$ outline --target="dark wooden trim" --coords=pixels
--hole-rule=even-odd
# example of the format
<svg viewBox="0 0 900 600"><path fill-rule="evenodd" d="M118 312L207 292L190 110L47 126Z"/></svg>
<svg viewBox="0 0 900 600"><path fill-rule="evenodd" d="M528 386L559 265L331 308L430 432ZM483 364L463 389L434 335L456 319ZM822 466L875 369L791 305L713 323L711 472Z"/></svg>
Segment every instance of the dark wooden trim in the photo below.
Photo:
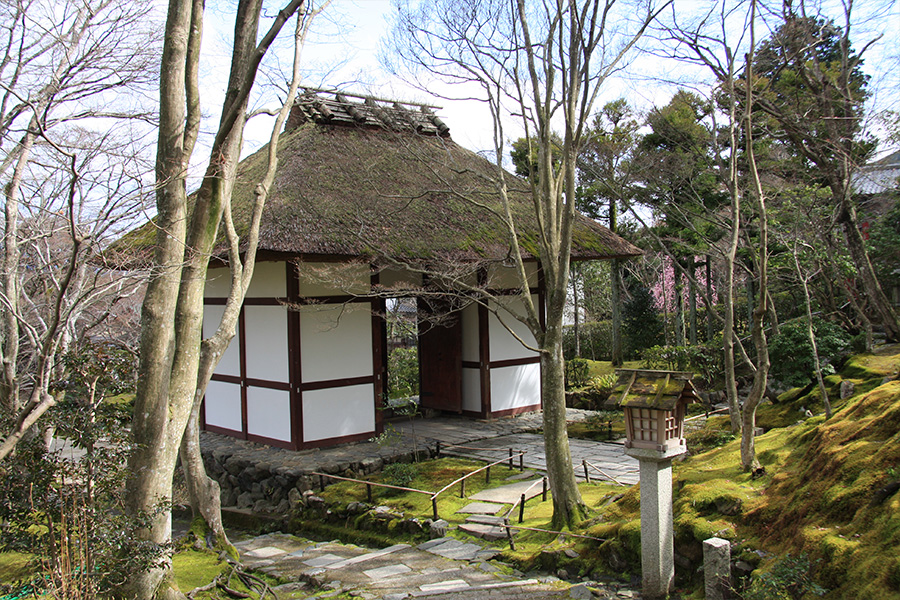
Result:
<svg viewBox="0 0 900 600"><path fill-rule="evenodd" d="M515 296L520 294L521 290L516 288L510 288L508 289L489 289L485 292L494 296ZM539 287L529 287L529 294L537 294L539 291Z"/></svg>
<svg viewBox="0 0 900 600"><path fill-rule="evenodd" d="M355 434L333 438L328 438L304 443L301 449L317 448L322 447L367 440L371 438L375 434L374 430L366 433Z"/></svg>
<svg viewBox="0 0 900 600"><path fill-rule="evenodd" d="M211 381L224 382L238 385L242 384L242 380L240 376L231 375L215 373L211 377Z"/></svg>
<svg viewBox="0 0 900 600"><path fill-rule="evenodd" d="M490 357L489 328L489 312L485 306L479 304L478 309L479 353L481 405L481 417L486 418L490 414L491 400Z"/></svg>
<svg viewBox="0 0 900 600"><path fill-rule="evenodd" d="M247 439L249 441L290 450L295 450L299 449L297 445L294 442L265 437L254 434L248 434Z"/></svg>
<svg viewBox="0 0 900 600"><path fill-rule="evenodd" d="M386 316L386 300L382 298L373 298L371 302L373 373L375 377L374 388L375 435L383 432L384 415L382 411L387 382L387 366L388 356ZM380 273L373 267L370 282L371 289L380 283Z"/></svg>
<svg viewBox="0 0 900 600"><path fill-rule="evenodd" d="M282 306L289 301L287 297L246 297L243 302L243 306ZM214 297L204 298L204 305L225 305L227 301L227 298Z"/></svg>
<svg viewBox="0 0 900 600"><path fill-rule="evenodd" d="M246 378L245 383L246 387L251 387L271 389L286 391L291 391L292 385L288 382L281 382L269 380L252 378Z"/></svg>
<svg viewBox="0 0 900 600"><path fill-rule="evenodd" d="M495 412L490 415L492 418L496 418L516 415L528 412L535 412L541 409L541 404L529 405L531 406L518 407Z"/></svg>
<svg viewBox="0 0 900 600"><path fill-rule="evenodd" d="M510 359L497 361L493 361L489 363L491 369L510 367L534 364L540 364L540 356L533 356L535 357L530 357L515 359Z"/></svg>
<svg viewBox="0 0 900 600"><path fill-rule="evenodd" d="M245 439L244 434L240 431L233 430L213 425L206 424L205 430L214 433L240 439Z"/></svg>
<svg viewBox="0 0 900 600"><path fill-rule="evenodd" d="M478 361L462 361L462 368L480 369L481 365Z"/></svg>
<svg viewBox="0 0 900 600"><path fill-rule="evenodd" d="M290 398L291 424L291 437L295 448L301 447L303 442L303 426L302 395L298 386L302 380L301 365L300 315L298 311L289 310L287 314L289 375L291 390ZM299 296L299 276L293 262L286 262L286 289L289 301L294 302Z"/></svg>
<svg viewBox="0 0 900 600"><path fill-rule="evenodd" d="M240 377L242 382L240 393L241 393L241 418L243 439L247 439L248 408L247 387L246 383L247 379L247 354L245 312L242 305L239 313L238 320L239 350Z"/></svg>
<svg viewBox="0 0 900 600"><path fill-rule="evenodd" d="M299 387L301 391L310 391L370 384L376 384L376 376L373 375L350 378L344 378L311 382L307 382L301 383Z"/></svg>
<svg viewBox="0 0 900 600"><path fill-rule="evenodd" d="M372 297L364 295L357 296L351 295L327 295L325 296L310 296L298 297L295 303L303 306L310 305L324 305L335 304L358 303L368 303L372 301Z"/></svg>

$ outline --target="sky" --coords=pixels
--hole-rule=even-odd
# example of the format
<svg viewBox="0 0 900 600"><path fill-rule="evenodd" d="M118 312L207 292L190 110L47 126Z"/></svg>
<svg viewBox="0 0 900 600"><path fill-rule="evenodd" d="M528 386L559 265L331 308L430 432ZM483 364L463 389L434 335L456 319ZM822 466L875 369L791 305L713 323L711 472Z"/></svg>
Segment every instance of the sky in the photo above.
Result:
<svg viewBox="0 0 900 600"><path fill-rule="evenodd" d="M325 13L317 18L303 53L305 85L438 105L437 114L449 125L452 138L462 146L477 152L489 151L493 147L491 118L486 106L478 101L445 100L410 86L384 71L378 59L382 38L387 34L394 9L390 0L334 0ZM704 71L682 64L677 66L655 56L639 55L629 67L630 79L613 78L606 83L596 108L617 97L626 97L632 105L642 110L667 102L678 84L691 84L706 78ZM213 115L217 112L228 74L228 38L233 21L232 2L208 8L204 34L202 82L204 110ZM885 72L898 72L896 43L877 44L866 64L869 69L881 69ZM245 154L255 151L269 140L272 119L257 117L247 127ZM895 2L869 29L877 29L885 34L885 40L896 40L900 33L900 2ZM286 25L281 36L282 42L269 51L285 73L289 72L292 49L288 40L290 25ZM897 79L886 82L887 88L874 90L879 106L897 109ZM687 15L701 5L701 0L678 0L678 14ZM271 90L266 81L272 81L270 71L258 79L257 88ZM505 132L510 140L523 134L513 123ZM276 103L271 96L267 99L257 99L256 105L275 107ZM875 4L858 2L854 10L860 12ZM873 34L859 27L860 38ZM207 121L209 128L217 121L213 118ZM204 153L198 152L196 156L201 160ZM271 21L264 21L264 29Z"/></svg>

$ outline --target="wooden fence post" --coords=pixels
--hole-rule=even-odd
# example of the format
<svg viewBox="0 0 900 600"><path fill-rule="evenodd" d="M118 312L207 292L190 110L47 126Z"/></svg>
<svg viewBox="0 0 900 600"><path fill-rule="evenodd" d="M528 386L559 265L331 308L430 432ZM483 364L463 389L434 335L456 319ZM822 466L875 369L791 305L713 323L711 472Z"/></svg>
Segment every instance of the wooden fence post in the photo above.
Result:
<svg viewBox="0 0 900 600"><path fill-rule="evenodd" d="M519 510L519 523L522 523L524 519L524 509L526 500L525 493L522 493L521 496Z"/></svg>

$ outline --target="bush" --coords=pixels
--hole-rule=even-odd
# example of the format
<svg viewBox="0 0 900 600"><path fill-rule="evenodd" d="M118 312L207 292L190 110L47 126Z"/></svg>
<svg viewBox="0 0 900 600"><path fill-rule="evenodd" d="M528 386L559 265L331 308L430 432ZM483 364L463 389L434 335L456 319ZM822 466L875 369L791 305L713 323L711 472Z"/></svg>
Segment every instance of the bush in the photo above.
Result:
<svg viewBox="0 0 900 600"><path fill-rule="evenodd" d="M663 339L663 323L653 297L648 289L637 284L631 291L632 297L625 304L623 308L623 339L625 351L628 356L636 356L644 349L660 344Z"/></svg>
<svg viewBox="0 0 900 600"><path fill-rule="evenodd" d="M417 348L395 348L390 354L388 360L388 397L392 399L405 398L419 395L419 368Z"/></svg>
<svg viewBox="0 0 900 600"><path fill-rule="evenodd" d="M409 487L417 476L419 471L418 465L409 463L393 463L388 465L383 469L384 481L386 484L402 487Z"/></svg>
<svg viewBox="0 0 900 600"><path fill-rule="evenodd" d="M580 358L575 358L565 361L565 389L578 388L585 386L588 380L589 374L589 363L586 359Z"/></svg>
<svg viewBox="0 0 900 600"><path fill-rule="evenodd" d="M645 368L684 371L691 371L701 378L706 385L710 386L716 381L724 377L723 352L721 338L707 344L688 346L654 346L643 351L641 355Z"/></svg>
<svg viewBox="0 0 900 600"><path fill-rule="evenodd" d="M609 320L586 322L579 325L581 356L594 360L611 360L612 336L612 326ZM576 357L576 343L574 326L566 326L564 330L563 345L564 356L568 360Z"/></svg>
<svg viewBox="0 0 900 600"><path fill-rule="evenodd" d="M814 360L812 346L808 337L806 319L798 319L787 322L780 327L778 335L773 337L769 344L772 376L788 385L796 387L803 386L814 377ZM850 336L836 324L814 317L813 325L820 362L824 366L838 361L841 355L848 350L850 343Z"/></svg>
<svg viewBox="0 0 900 600"><path fill-rule="evenodd" d="M744 595L744 600L771 600L775 599L798 600L809 594L820 596L824 595L827 591L812 580L811 571L814 565L805 554L795 558L787 555L775 562L770 570L755 578L749 588Z"/></svg>

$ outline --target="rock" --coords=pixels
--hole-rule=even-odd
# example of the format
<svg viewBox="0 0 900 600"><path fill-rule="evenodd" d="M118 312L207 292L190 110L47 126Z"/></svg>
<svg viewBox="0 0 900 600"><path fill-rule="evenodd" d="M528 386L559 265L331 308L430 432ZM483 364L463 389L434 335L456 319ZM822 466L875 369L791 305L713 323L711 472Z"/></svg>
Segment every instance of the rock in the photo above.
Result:
<svg viewBox="0 0 900 600"><path fill-rule="evenodd" d="M608 559L609 564L613 571L621 573L628 570L628 563L617 551L613 549L610 553Z"/></svg>
<svg viewBox="0 0 900 600"><path fill-rule="evenodd" d="M740 578L748 578L754 569L753 565L752 565L747 562L742 560L738 560L734 566L735 574Z"/></svg>
<svg viewBox="0 0 900 600"><path fill-rule="evenodd" d="M303 497L300 491L293 487L288 493L288 499L289 505L291 509L295 510L302 505L303 501Z"/></svg>
<svg viewBox="0 0 900 600"><path fill-rule="evenodd" d="M559 579L564 580L568 580L569 578L569 572L565 569L560 568L556 571L556 575Z"/></svg>
<svg viewBox="0 0 900 600"><path fill-rule="evenodd" d="M255 500L253 496L250 492L243 492L237 497L236 506L240 509L250 508L253 504Z"/></svg>
<svg viewBox="0 0 900 600"><path fill-rule="evenodd" d="M591 590L584 584L579 584L573 586L568 589L569 597L578 600L588 600L593 598L593 594Z"/></svg>
<svg viewBox="0 0 900 600"><path fill-rule="evenodd" d="M347 512L354 515L359 514L366 512L369 508L367 504L360 502L352 502L347 505Z"/></svg>
<svg viewBox="0 0 900 600"><path fill-rule="evenodd" d="M444 537L446 535L449 524L446 520L440 519L439 520L433 521L430 525L430 536L432 539Z"/></svg>
<svg viewBox="0 0 900 600"><path fill-rule="evenodd" d="M403 527L411 534L417 534L423 532L423 525L418 519L412 518L406 520L402 523Z"/></svg>
<svg viewBox="0 0 900 600"><path fill-rule="evenodd" d="M274 513L281 515L285 515L289 512L291 508L290 503L287 499L281 499L274 509Z"/></svg>
<svg viewBox="0 0 900 600"><path fill-rule="evenodd" d="M253 505L252 512L259 514L264 513L269 513L273 511L273 507L270 503L263 499L258 499Z"/></svg>
<svg viewBox="0 0 900 600"><path fill-rule="evenodd" d="M734 516L742 513L742 502L740 498L717 498L715 502L717 512L723 515Z"/></svg>
<svg viewBox="0 0 900 600"><path fill-rule="evenodd" d="M324 508L325 504L324 499L318 496L312 494L305 497L306 506L311 509L320 509Z"/></svg>
<svg viewBox="0 0 900 600"><path fill-rule="evenodd" d="M238 495L234 489L229 488L224 490L221 494L221 505L226 507L235 506L237 503L237 499Z"/></svg>
<svg viewBox="0 0 900 600"><path fill-rule="evenodd" d="M384 506L379 506L371 511L372 516L376 519L381 520L394 520L403 518L403 514L394 512L390 507Z"/></svg>
<svg viewBox="0 0 900 600"><path fill-rule="evenodd" d="M573 549L569 548L564 551L564 553L568 558L575 559L579 557L580 556L578 552Z"/></svg>
<svg viewBox="0 0 900 600"><path fill-rule="evenodd" d="M852 381L846 380L842 380L840 386L840 398L844 399L848 398L854 394L855 385Z"/></svg>

